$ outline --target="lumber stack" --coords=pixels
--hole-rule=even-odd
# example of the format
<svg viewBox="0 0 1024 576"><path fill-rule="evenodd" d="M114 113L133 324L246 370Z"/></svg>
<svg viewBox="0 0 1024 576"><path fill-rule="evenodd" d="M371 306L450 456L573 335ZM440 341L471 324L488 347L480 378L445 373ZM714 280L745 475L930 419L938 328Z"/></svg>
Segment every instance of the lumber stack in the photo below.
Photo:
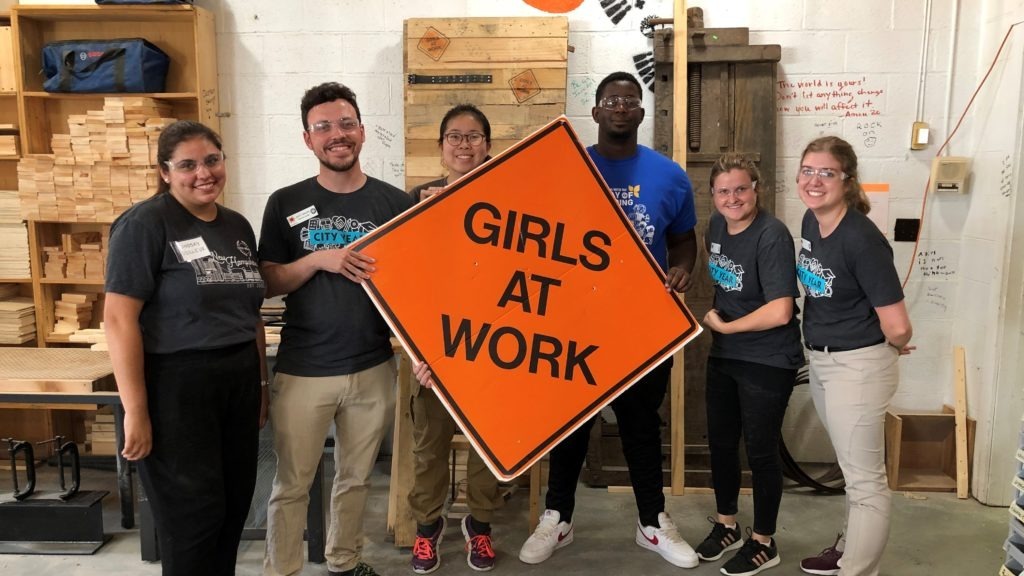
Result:
<svg viewBox="0 0 1024 576"><path fill-rule="evenodd" d="M56 321L52 334L70 334L89 327L92 319L93 304L97 298L97 294L89 293L81 293L65 292L58 301L54 301L54 314Z"/></svg>
<svg viewBox="0 0 1024 576"><path fill-rule="evenodd" d="M45 256L43 274L46 279L103 280L109 239L109 230L101 232L82 232L61 234L61 246L44 246L43 251Z"/></svg>
<svg viewBox="0 0 1024 576"><path fill-rule="evenodd" d="M113 411L108 405L87 416L86 422L86 446L93 455L116 455L116 446L115 427Z"/></svg>
<svg viewBox="0 0 1024 576"><path fill-rule="evenodd" d="M18 155L18 130L15 124L0 123L0 157L12 157Z"/></svg>
<svg viewBox="0 0 1024 576"><path fill-rule="evenodd" d="M67 120L68 134L53 134L51 141L52 154L27 155L19 162L18 173L22 218L64 222L110 222L134 203L142 201L156 192L159 176L156 166L157 141L163 129L174 121L169 103L145 97L107 97L102 110L90 110L83 114L69 115Z"/></svg>
<svg viewBox="0 0 1024 576"><path fill-rule="evenodd" d="M31 274L30 269L28 238L26 224L21 220L18 196L17 191L0 190L0 278L29 278Z"/></svg>
<svg viewBox="0 0 1024 576"><path fill-rule="evenodd" d="M16 345L26 343L36 338L35 309L33 299L19 296L19 286L15 284L0 284L0 344L12 344Z"/></svg>

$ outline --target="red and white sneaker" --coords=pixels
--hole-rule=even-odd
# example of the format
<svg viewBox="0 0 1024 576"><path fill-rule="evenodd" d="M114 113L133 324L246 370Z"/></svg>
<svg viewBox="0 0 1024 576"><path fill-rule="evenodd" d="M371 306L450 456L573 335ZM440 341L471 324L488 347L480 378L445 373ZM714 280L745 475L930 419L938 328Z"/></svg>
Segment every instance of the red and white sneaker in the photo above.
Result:
<svg viewBox="0 0 1024 576"><path fill-rule="evenodd" d="M529 564L538 564L548 559L555 550L566 546L573 542L573 524L560 521L560 513L554 510L546 509L540 518L539 524L521 548L519 559L523 562Z"/></svg>
<svg viewBox="0 0 1024 576"><path fill-rule="evenodd" d="M636 542L641 547L657 552L667 561L676 566L684 568L693 568L698 566L700 560L693 548L680 536L674 523L666 513L662 512L658 517L659 527L643 526L637 521Z"/></svg>

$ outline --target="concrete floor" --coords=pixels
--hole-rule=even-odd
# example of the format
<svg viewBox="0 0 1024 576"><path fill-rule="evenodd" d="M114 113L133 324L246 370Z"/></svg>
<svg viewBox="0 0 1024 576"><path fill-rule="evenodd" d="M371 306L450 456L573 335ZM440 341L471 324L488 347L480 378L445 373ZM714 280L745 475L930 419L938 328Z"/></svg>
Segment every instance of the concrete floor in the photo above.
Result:
<svg viewBox="0 0 1024 576"><path fill-rule="evenodd" d="M602 574L718 574L723 560L685 571L667 564L658 556L634 544L635 507L630 494L614 494L581 486L578 495L575 542L541 565L529 566L517 560L518 549L527 537L527 491L518 491L500 511L494 524L495 545L498 556L497 573L565 576ZM951 494L894 494L894 523L881 573L892 576L971 576L996 574L1004 557L1001 546L1007 535L1008 515L1006 508L988 508L972 500L959 501ZM160 565L140 561L138 529L121 530L113 473L84 470L82 489L107 489L113 493L104 501L105 525L113 539L93 556L34 556L0 555L0 576L115 576L160 575ZM797 564L802 557L813 555L832 543L843 518L843 497L809 495L790 489L784 496L777 537L782 564L764 574L801 574ZM388 476L380 471L375 477L366 523L365 560L383 575L410 575L408 549L395 549L385 536ZM685 537L693 546L701 541L711 527L704 518L715 510L712 495L691 495L668 499L668 509ZM466 565L462 537L456 522L452 522L441 545L442 565L436 574L453 576L477 574ZM260 575L264 547L261 541L242 542L237 569L238 576ZM750 523L751 498L741 496L741 525ZM326 575L326 565L307 564L302 575ZM44 470L39 484L47 482Z"/></svg>

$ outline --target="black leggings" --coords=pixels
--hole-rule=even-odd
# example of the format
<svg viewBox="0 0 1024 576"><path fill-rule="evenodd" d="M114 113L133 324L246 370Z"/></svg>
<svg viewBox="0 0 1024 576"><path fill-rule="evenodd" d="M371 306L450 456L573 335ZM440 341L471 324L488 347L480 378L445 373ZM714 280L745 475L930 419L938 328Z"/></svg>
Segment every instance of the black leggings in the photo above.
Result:
<svg viewBox="0 0 1024 576"><path fill-rule="evenodd" d="M798 370L779 368L746 361L708 357L706 374L706 404L708 427L708 439L711 456L712 476L718 514L731 516L738 512L737 502L741 478L739 454L739 441L742 434L753 479L754 518L753 531L766 536L774 534L782 493L782 473L779 452L782 423Z"/></svg>
<svg viewBox="0 0 1024 576"><path fill-rule="evenodd" d="M260 387L259 357L253 341L220 349L145 355L145 376L153 438L152 453L139 463L140 478L151 506L156 527L164 576L229 576L234 574L237 551L255 487L258 450Z"/></svg>

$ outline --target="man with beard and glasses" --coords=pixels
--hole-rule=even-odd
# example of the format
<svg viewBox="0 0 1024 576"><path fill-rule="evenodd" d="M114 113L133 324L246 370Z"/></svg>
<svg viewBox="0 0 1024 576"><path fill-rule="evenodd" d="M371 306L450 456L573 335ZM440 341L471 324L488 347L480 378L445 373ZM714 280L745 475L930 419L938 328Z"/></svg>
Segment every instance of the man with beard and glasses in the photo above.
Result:
<svg viewBox="0 0 1024 576"><path fill-rule="evenodd" d="M688 176L678 164L637 142L638 127L644 118L641 85L632 74L616 71L598 84L592 116L598 127L598 143L588 149L588 153L643 241L666 275L665 290L682 291L689 289L691 273L696 259L695 213L692 189ZM657 553L674 566L695 568L699 562L696 552L680 536L672 520L665 511L659 409L667 390L672 364L670 359L655 368L612 402L638 511L635 533L635 544ZM570 544L573 539L575 491L586 454L592 420L560 443L551 453L545 508L537 528L521 548L519 560L531 564L543 562L557 549Z"/></svg>
<svg viewBox="0 0 1024 576"><path fill-rule="evenodd" d="M350 244L413 205L412 199L402 190L362 173L358 157L366 136L354 92L333 81L308 89L301 102L304 142L321 163L318 175L273 192L266 205L259 248L260 267L270 296L286 294L285 321L276 363L276 376L270 390L270 418L273 424L277 469L269 502L264 575L297 575L303 570L303 539L310 487L332 422L335 426L335 473L330 506L330 523L325 550L329 574L371 576L377 573L361 560L362 528L372 466L394 411L396 375L388 327L359 283L374 270L374 260L348 248Z"/></svg>

